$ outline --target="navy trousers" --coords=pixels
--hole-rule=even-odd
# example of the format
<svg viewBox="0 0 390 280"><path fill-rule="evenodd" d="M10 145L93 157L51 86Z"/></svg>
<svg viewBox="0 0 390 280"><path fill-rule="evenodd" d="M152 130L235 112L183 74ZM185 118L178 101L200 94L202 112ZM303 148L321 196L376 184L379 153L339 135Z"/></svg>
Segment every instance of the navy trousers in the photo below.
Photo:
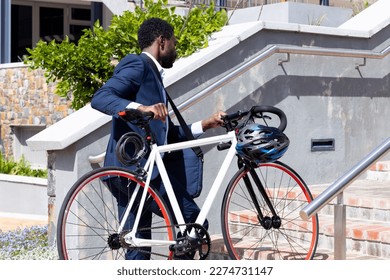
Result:
<svg viewBox="0 0 390 280"><path fill-rule="evenodd" d="M171 182L177 199L185 221L187 223L194 223L200 211L200 209L190 194L186 190L186 189L175 177L171 177ZM114 197L116 198L118 207L118 215L121 222L131 195L134 189L135 183L129 186L127 180L121 180L117 178L114 179L110 178L106 183ZM150 258L150 248L145 247L140 250L127 250L125 257L128 260L145 260ZM157 205L151 204L146 212L143 213L140 222L140 227L151 227L151 220L153 213L158 215L159 213ZM156 186L157 191L161 194L166 202L168 201L166 192L160 177L158 177L151 181L151 185ZM132 210L130 213L125 225L124 230L131 230L135 220L135 215L136 211ZM142 233L138 233L136 237L150 239L151 235L151 231L142 231ZM207 228L209 224L207 222L203 225ZM171 211L171 207L169 204L168 206ZM140 196L136 199L139 200Z"/></svg>
<svg viewBox="0 0 390 280"><path fill-rule="evenodd" d="M320 4L319 2L320 5L329 6L329 0L320 0Z"/></svg>

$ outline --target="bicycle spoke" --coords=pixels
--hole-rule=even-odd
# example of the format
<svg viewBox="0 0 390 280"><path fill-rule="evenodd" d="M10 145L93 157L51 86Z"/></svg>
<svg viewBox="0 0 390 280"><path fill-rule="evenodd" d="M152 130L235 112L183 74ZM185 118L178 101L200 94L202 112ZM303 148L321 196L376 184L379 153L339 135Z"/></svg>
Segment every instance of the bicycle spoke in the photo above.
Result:
<svg viewBox="0 0 390 280"><path fill-rule="evenodd" d="M60 258L67 259L125 259L129 252L139 252L145 254L145 247L130 246L124 243L124 236L128 233L128 229L122 233L117 232L119 225L119 214L118 207L119 201L127 203L124 199L128 200L131 196L131 186L133 182L139 185L143 191L143 185L127 170L119 168L102 168L92 171L78 180L69 192L60 211L57 243L59 250ZM173 240L175 235L172 226L172 220L165 204L158 193L150 186L147 191L147 200L141 216L141 222L151 218L151 226L147 229L153 238L165 240ZM156 259L162 258L167 259L172 254L167 245L163 246L151 246L149 255ZM130 211L130 215L135 215L131 212L138 208L139 202L136 197L134 208ZM155 209L159 215L151 213L152 205L156 205ZM139 228L136 234L145 234L145 229ZM112 189L116 195L113 194Z"/></svg>
<svg viewBox="0 0 390 280"><path fill-rule="evenodd" d="M261 165L255 170L263 187L277 216L273 217L273 213L260 192L254 187L256 199L265 220L264 224L260 222L252 200L253 196L249 196L243 179L248 171L243 167L232 180L224 196L222 213L223 233L227 248L230 256L235 259L247 258L252 259L311 259L314 255L318 238L318 218L316 217L307 222L302 222L299 216L299 210L311 199L309 190L302 180L288 167L280 163L271 163ZM254 180L249 183L255 186Z"/></svg>
<svg viewBox="0 0 390 280"><path fill-rule="evenodd" d="M105 188L105 186L102 186L102 182L99 182L100 195L97 191L94 186L94 185L91 184L92 189L95 191L98 196L100 200L103 204L104 206L103 208L104 212L104 216L102 215L105 221L108 221L107 210L112 218L113 217L116 222L117 222L117 216L116 212L117 212L115 208L112 210L105 201L103 194L103 188ZM113 199L115 197L111 196L109 196ZM114 203L113 205L115 205ZM114 229L113 227L112 229Z"/></svg>

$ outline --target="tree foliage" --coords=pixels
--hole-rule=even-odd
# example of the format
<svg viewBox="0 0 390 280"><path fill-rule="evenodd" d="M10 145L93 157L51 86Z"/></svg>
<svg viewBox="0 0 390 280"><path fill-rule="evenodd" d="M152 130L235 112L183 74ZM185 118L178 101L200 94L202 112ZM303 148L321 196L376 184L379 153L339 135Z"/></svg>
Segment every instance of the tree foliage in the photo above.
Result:
<svg viewBox="0 0 390 280"><path fill-rule="evenodd" d="M114 67L112 60L119 60L130 53L140 53L137 41L137 31L144 20L154 17L162 18L171 24L174 28L176 37L178 41L177 47L178 57L184 57L208 45L208 38L211 33L220 30L227 20L227 16L224 10L216 12L213 4L208 7L203 6L191 8L186 17L175 14L175 7L167 7L167 0L160 0L156 3L151 0L146 0L144 9L137 7L134 12L126 11L122 16L114 16L108 29L104 29L97 20L92 29L86 29L77 44L70 42L68 37L59 44L54 40L50 42L39 41L34 49L28 49L29 55L24 58L24 63L28 65L30 69L43 69L48 82L57 82L56 92L60 97L72 98L72 107L77 110L87 104L96 90L100 88L103 84L112 75Z"/></svg>

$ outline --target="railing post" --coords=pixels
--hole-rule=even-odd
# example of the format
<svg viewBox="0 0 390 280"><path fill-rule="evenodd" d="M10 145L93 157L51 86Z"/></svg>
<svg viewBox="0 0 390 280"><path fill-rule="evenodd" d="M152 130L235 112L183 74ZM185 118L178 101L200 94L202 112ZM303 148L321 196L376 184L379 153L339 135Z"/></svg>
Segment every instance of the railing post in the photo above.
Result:
<svg viewBox="0 0 390 280"><path fill-rule="evenodd" d="M346 260L346 206L343 201L343 191L337 197L337 201L334 207L334 260Z"/></svg>

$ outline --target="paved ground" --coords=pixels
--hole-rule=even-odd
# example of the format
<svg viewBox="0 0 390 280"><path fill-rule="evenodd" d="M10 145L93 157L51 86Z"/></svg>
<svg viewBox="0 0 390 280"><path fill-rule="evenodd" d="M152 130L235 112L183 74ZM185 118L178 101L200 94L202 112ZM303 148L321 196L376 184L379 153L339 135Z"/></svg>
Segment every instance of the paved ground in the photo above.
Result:
<svg viewBox="0 0 390 280"><path fill-rule="evenodd" d="M4 213L0 213L0 230L4 232L5 231L15 230L15 229L34 226L35 225L47 225L47 218L43 217L31 216L28 215L24 216L12 214Z"/></svg>

